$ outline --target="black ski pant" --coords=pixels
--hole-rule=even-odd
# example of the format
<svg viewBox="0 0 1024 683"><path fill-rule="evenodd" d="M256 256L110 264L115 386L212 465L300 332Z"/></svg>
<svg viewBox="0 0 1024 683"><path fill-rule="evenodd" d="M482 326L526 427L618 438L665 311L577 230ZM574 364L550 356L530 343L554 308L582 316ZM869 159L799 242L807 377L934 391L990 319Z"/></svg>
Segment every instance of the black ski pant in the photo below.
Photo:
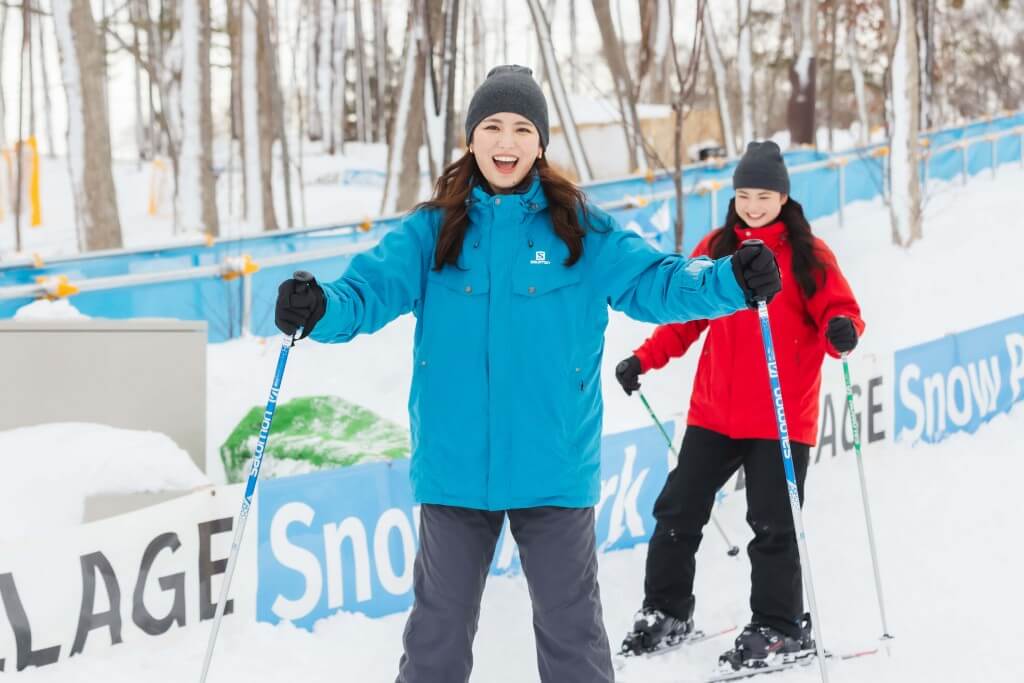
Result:
<svg viewBox="0 0 1024 683"><path fill-rule="evenodd" d="M684 435L677 467L670 473L654 507L656 526L650 541L646 565L644 606L658 609L683 620L692 616L695 603L693 587L696 566L695 556L702 538L702 529L708 523L717 492L742 464L744 468L748 523L755 534L747 549L751 566L751 596L752 622L767 625L795 637L799 635L798 621L804 612L799 556L779 440L732 439L710 430L689 425ZM800 500L802 505L810 446L792 442L791 447Z"/></svg>
<svg viewBox="0 0 1024 683"><path fill-rule="evenodd" d="M414 604L405 627L397 683L464 683L469 680L473 661L472 650L486 578L506 514L518 549L532 604L538 669L542 683L613 683L615 676L600 603L593 508L538 507L503 511L488 511L423 503L420 511L419 546L414 565Z"/></svg>

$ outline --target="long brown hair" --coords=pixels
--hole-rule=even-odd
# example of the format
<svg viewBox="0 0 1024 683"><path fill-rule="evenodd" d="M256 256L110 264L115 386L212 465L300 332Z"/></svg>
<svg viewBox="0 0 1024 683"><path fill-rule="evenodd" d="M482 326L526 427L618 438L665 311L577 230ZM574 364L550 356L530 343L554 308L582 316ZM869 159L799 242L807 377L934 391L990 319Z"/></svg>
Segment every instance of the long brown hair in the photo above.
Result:
<svg viewBox="0 0 1024 683"><path fill-rule="evenodd" d="M787 231L787 237L792 247L792 266L794 275L805 294L810 299L827 276L827 268L817 252L811 227L805 216L801 205L790 196L783 206L777 219L785 224ZM738 215L735 209L735 198L729 202L725 223L710 240L709 251L712 259L733 254L739 246L739 241L734 229L735 226L749 227Z"/></svg>
<svg viewBox="0 0 1024 683"><path fill-rule="evenodd" d="M432 198L418 205L414 210L422 208L437 208L443 210L444 215L435 250L433 270L441 271L446 263L457 267L465 235L469 225L468 204L473 186L482 176L473 154L467 152L460 158L450 164L436 181ZM570 254L564 265L571 266L582 257L585 228L580 219L581 213L585 224L586 216L585 195L574 183L557 172L542 158L538 158L531 173L538 173L542 189L548 202L548 209L555 234L567 245Z"/></svg>

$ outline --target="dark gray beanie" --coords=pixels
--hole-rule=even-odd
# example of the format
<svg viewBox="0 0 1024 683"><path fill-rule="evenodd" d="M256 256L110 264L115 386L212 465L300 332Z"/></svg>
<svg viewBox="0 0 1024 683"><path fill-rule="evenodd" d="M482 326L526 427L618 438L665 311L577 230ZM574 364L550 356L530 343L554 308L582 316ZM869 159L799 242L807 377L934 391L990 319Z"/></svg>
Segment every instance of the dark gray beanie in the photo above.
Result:
<svg viewBox="0 0 1024 683"><path fill-rule="evenodd" d="M547 102L539 85L532 77L532 70L525 66L513 65L504 65L493 68L474 94L467 110L465 130L467 145L471 142L473 130L484 119L496 113L509 112L518 114L529 120L539 132L541 146L547 148L549 135Z"/></svg>
<svg viewBox="0 0 1024 683"><path fill-rule="evenodd" d="M790 185L788 173L779 147L773 140L763 142L749 142L746 151L735 168L733 176L733 189L746 188L754 188L771 190L789 195Z"/></svg>

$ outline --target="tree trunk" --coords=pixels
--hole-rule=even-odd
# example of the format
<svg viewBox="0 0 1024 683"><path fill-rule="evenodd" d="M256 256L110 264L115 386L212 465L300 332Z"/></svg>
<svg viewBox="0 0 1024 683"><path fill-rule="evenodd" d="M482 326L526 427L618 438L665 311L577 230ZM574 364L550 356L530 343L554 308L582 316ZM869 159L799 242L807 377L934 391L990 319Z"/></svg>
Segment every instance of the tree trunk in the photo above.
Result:
<svg viewBox="0 0 1024 683"><path fill-rule="evenodd" d="M271 110L275 134L280 143L281 168L285 199L287 228L291 228L295 226L291 179L291 161L287 134L286 117L281 80L279 70L280 24L277 12L278 6L275 6L275 11L269 16L274 25L272 31L268 31L266 41L269 51L270 79L270 86L272 106Z"/></svg>
<svg viewBox="0 0 1024 683"><path fill-rule="evenodd" d="M338 129L336 121L334 90L335 85L334 64L335 4L334 0L319 0L319 15L318 24L319 28L317 78L317 87L318 101L316 106L323 121L322 133L325 150L328 154L335 154L335 134Z"/></svg>
<svg viewBox="0 0 1024 683"><path fill-rule="evenodd" d="M548 20L541 7L540 0L527 0L537 33L541 55L548 71L552 100L566 140L567 146L580 182L590 182L592 175L583 145L573 115L554 51Z"/></svg>
<svg viewBox="0 0 1024 683"><path fill-rule="evenodd" d="M274 70L272 66L273 53L270 43L270 14L268 0L258 0L256 57L257 61L258 116L260 168L261 172L260 179L263 225L264 231L277 231L278 227L273 198L273 148L277 130L274 114L274 95L275 89Z"/></svg>
<svg viewBox="0 0 1024 683"><path fill-rule="evenodd" d="M47 144L47 155L53 158L56 154L52 108L52 99L50 95L50 76L47 55L50 54L46 40L47 31L43 25L43 16L38 14L35 18L38 31L39 63L43 94L43 106L45 133ZM39 9L39 3L35 1L35 7Z"/></svg>
<svg viewBox="0 0 1024 683"><path fill-rule="evenodd" d="M856 37L856 21L851 10L851 15L848 19L848 25L846 35L846 55L850 65L851 76L854 84L854 90L860 128L858 139L858 144L865 147L868 143L870 131L866 100L863 71L860 64L859 53ZM848 3L848 9L852 9L852 5Z"/></svg>
<svg viewBox="0 0 1024 683"><path fill-rule="evenodd" d="M323 139L323 120L320 105L322 100L321 89L322 85L319 79L319 67L320 51L324 49L323 43L324 39L321 21L320 0L306 0L306 21L309 28L307 39L306 79L307 84L306 101L308 106L306 124L310 141L317 141Z"/></svg>
<svg viewBox="0 0 1024 683"><path fill-rule="evenodd" d="M917 26L920 61L920 83L919 94L921 114L920 121L920 126L925 129L930 129L934 126L933 115L934 106L933 102L934 50L934 0L917 0L916 4L919 9Z"/></svg>
<svg viewBox="0 0 1024 683"><path fill-rule="evenodd" d="M148 159L147 126L143 110L142 68L137 58L133 63L134 107L135 111L134 134L137 151L138 168L141 170L143 160ZM132 0L128 5L130 23L132 24L132 46L136 55L141 55L140 25L141 17L138 11L138 0Z"/></svg>
<svg viewBox="0 0 1024 683"><path fill-rule="evenodd" d="M816 145L815 126L816 71L817 30L816 0L799 0L799 15L793 26L795 55L793 65L789 73L791 91L787 111L787 118L792 144Z"/></svg>
<svg viewBox="0 0 1024 683"><path fill-rule="evenodd" d="M837 35L838 17L838 0L829 0L829 13L830 17L829 34L829 47L830 51L829 68L829 81L827 101L827 124L828 148L829 152L834 152L834 114L836 78Z"/></svg>
<svg viewBox="0 0 1024 683"><path fill-rule="evenodd" d="M704 25L704 38L712 73L712 79L716 96L723 139L727 155L731 158L737 156L736 143L732 125L732 120L727 90L727 75L724 61L722 57L709 6L705 5L703 21Z"/></svg>
<svg viewBox="0 0 1024 683"><path fill-rule="evenodd" d="M4 73L3 66L5 50L4 48L8 11L8 7L5 3L0 6L0 76ZM0 149L7 147L6 130L6 105L4 88L0 87ZM3 189L0 189L0 202L4 194ZM0 206L0 216L3 212L3 208Z"/></svg>
<svg viewBox="0 0 1024 683"><path fill-rule="evenodd" d="M376 106L374 112L374 118L377 124L374 129L373 142L388 141L390 126L388 115L390 110L387 104L389 73L387 36L385 19L382 0L373 0L375 85L374 90Z"/></svg>
<svg viewBox="0 0 1024 683"><path fill-rule="evenodd" d="M329 119L332 130L331 136L332 142L332 154L336 150L344 154L344 145L347 138L346 124L347 116L346 92L347 88L346 66L347 54L347 0L336 0L333 17L333 25L331 71L331 115Z"/></svg>
<svg viewBox="0 0 1024 683"><path fill-rule="evenodd" d="M410 3L402 62L396 98L396 111L388 146L387 174L380 213L387 215L410 208L418 201L420 182L419 150L423 140L424 106L424 85L426 81L426 56L421 38L423 14L418 6L420 0L416 0Z"/></svg>
<svg viewBox="0 0 1024 683"><path fill-rule="evenodd" d="M625 137L629 151L629 161L631 169L646 168L648 161L637 114L633 84L623 52L613 24L609 0L592 0L596 18L601 32L603 49L613 81L620 110Z"/></svg>
<svg viewBox="0 0 1024 683"><path fill-rule="evenodd" d="M892 16L896 19L896 42L891 69L890 103L892 126L890 161L889 167L891 184L890 201L893 239L896 244L908 246L922 237L921 194L918 165L919 147L918 142L920 107L919 98L919 73L920 65L917 47L917 23L915 0L890 0Z"/></svg>
<svg viewBox="0 0 1024 683"><path fill-rule="evenodd" d="M52 7L61 58L64 87L68 101L68 122L67 145L75 213L85 250L122 248L122 241L115 188L112 175L110 141L102 84L105 79L105 67L97 27L93 19L89 3L70 0L53 0Z"/></svg>
<svg viewBox="0 0 1024 683"><path fill-rule="evenodd" d="M362 9L362 0L352 0L354 19L354 35L355 39L354 48L357 75L355 104L357 120L357 137L360 142L369 142L372 135L373 123L371 118L370 103L369 71L366 61L365 37L363 32Z"/></svg>
<svg viewBox="0 0 1024 683"><path fill-rule="evenodd" d="M737 0L738 23L737 68L740 93L742 145L755 140L754 121L753 80L753 68L751 46L751 0Z"/></svg>
<svg viewBox="0 0 1024 683"><path fill-rule="evenodd" d="M181 8L182 86L182 121L183 129L178 190L180 222L185 232L202 232L214 236L219 234L215 186L212 171L212 135L211 81L209 57L211 34L209 0L182 0Z"/></svg>

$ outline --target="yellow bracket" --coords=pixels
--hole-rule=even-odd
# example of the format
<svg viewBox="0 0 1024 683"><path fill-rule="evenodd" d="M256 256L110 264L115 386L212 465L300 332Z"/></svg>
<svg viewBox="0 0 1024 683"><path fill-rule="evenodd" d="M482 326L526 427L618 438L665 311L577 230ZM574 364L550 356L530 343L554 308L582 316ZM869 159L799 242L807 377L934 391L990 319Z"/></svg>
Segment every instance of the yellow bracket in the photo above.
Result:
<svg viewBox="0 0 1024 683"><path fill-rule="evenodd" d="M372 221L368 216L358 225L358 229L364 232L368 232L372 229L373 225Z"/></svg>
<svg viewBox="0 0 1024 683"><path fill-rule="evenodd" d="M890 151L888 146L884 146L872 151L871 156L874 157L883 157L889 155Z"/></svg>
<svg viewBox="0 0 1024 683"><path fill-rule="evenodd" d="M652 169L648 168L644 176L646 183L652 184L655 180L655 173Z"/></svg>
<svg viewBox="0 0 1024 683"><path fill-rule="evenodd" d="M45 266L45 262L37 252L32 253L33 266L37 268L41 268Z"/></svg>
<svg viewBox="0 0 1024 683"><path fill-rule="evenodd" d="M54 300L64 298L79 293L79 289L75 286L69 283L66 275L59 275L57 276L36 276L36 282L44 287L44 297L50 300Z"/></svg>
<svg viewBox="0 0 1024 683"><path fill-rule="evenodd" d="M205 246L210 247L214 246L215 242L214 236L209 232L203 232L203 238Z"/></svg>
<svg viewBox="0 0 1024 683"><path fill-rule="evenodd" d="M230 281L243 276L247 276L259 271L260 267L247 253L239 257L230 257L223 262L222 267L222 279L226 281Z"/></svg>

